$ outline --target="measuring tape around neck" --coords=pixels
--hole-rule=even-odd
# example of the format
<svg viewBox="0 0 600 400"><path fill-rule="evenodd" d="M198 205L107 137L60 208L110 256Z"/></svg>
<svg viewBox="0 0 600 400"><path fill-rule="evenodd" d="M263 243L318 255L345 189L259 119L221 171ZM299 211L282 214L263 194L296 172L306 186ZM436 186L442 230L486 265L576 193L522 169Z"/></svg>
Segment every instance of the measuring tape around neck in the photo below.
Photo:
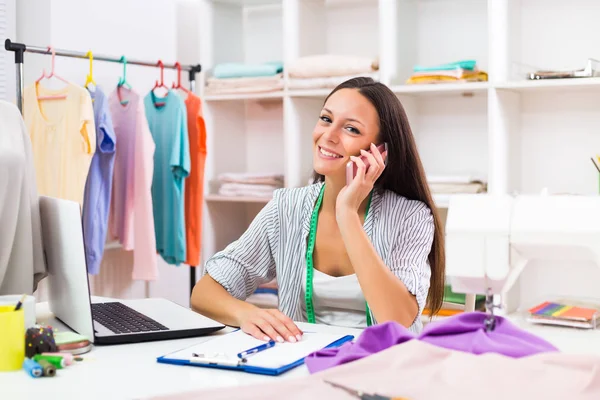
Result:
<svg viewBox="0 0 600 400"><path fill-rule="evenodd" d="M319 213L323 200L325 185L323 184L321 189L311 216L310 225L306 256L306 282L305 299L307 318L309 323L315 323L315 314L313 300L313 288L314 266L313 254L314 252ZM367 326L371 326L372 322L370 310L368 304L365 302L366 311ZM366 220L370 206L372 196L372 192L369 197L365 213L365 220Z"/></svg>

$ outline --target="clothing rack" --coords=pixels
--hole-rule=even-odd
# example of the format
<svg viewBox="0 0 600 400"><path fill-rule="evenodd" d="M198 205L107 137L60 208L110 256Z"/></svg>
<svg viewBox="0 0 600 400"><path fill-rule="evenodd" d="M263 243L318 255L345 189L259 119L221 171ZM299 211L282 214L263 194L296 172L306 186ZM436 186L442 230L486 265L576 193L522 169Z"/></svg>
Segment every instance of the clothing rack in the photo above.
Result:
<svg viewBox="0 0 600 400"><path fill-rule="evenodd" d="M5 39L5 49L15 53L16 81L17 106L22 115L24 84L23 77L24 52L46 55L52 55L52 50L48 47L31 46L26 44L13 42L9 39ZM159 68L160 67L170 69L180 69L180 70L189 72L190 91L195 92L195 82L196 74L201 72L201 64L190 65L164 64L164 63L126 59L127 64ZM54 49L53 51L55 56L84 59L89 60L88 53L68 50ZM93 54L94 61L101 61L119 63L123 63L122 57L115 57L98 54ZM196 266L190 266L190 296L196 281Z"/></svg>

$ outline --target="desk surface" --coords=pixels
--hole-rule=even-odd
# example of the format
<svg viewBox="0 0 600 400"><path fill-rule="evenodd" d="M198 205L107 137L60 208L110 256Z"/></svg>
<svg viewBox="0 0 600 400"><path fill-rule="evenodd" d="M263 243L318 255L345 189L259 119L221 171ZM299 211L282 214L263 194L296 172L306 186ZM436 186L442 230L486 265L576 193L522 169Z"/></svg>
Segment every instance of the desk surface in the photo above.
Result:
<svg viewBox="0 0 600 400"><path fill-rule="evenodd" d="M57 372L56 377L35 379L28 376L23 370L12 372L0 373L0 398L13 400L28 399L112 399L137 399L201 389L228 386L236 386L271 381L275 379L288 379L309 375L306 366L300 366L278 377L272 377L229 371L204 368L186 367L157 363L156 357L208 340L213 336L231 332L233 328L226 328L213 335L204 337L123 345L95 346L90 353L82 355L84 360ZM58 329L68 329L49 312L47 303L39 303L37 309L37 323L46 323ZM337 332L359 336L360 330L317 325L310 325L310 330L322 332ZM308 324L298 324L304 327Z"/></svg>
<svg viewBox="0 0 600 400"><path fill-rule="evenodd" d="M59 398L63 400L74 399L137 399L203 389L268 382L280 379L296 378L309 375L306 366L301 366L278 377L261 376L238 372L203 368L185 367L156 363L156 357L208 340L213 336L232 332L232 328L226 328L213 335L195 338L124 345L97 346L89 353L83 355L84 360L60 371L55 378L32 379L21 370L8 373L0 373L0 398L19 399ZM527 323L523 317L518 315L512 315L507 317L517 325L547 340L566 353L593 354L600 355L600 330L593 331L551 327L535 326ZM40 303L37 308L37 322L51 325L57 329L68 329L53 317L49 311L47 303ZM361 331L321 325L310 325L311 330L359 335ZM298 324L305 329L308 324Z"/></svg>

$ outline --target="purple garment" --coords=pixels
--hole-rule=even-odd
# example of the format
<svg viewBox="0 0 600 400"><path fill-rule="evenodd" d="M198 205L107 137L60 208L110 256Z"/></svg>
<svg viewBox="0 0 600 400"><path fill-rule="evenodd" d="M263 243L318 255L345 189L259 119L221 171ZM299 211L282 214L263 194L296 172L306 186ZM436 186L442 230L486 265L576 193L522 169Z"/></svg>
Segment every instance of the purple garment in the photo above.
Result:
<svg viewBox="0 0 600 400"><path fill-rule="evenodd" d="M98 274L106 240L114 162L116 138L109 110L107 98L98 86L91 96L94 102L93 106L97 138L96 142L97 146L90 165L85 187L83 208L82 213L85 250L88 272L93 275Z"/></svg>
<svg viewBox="0 0 600 400"><path fill-rule="evenodd" d="M357 360L410 340L417 339L441 347L475 354L496 353L515 358L523 357L545 352L559 351L558 349L546 341L514 325L507 319L497 316L495 329L490 332L485 332L484 321L487 315L482 312L471 312L456 315L426 326L420 335L416 335L401 325L395 322L389 322L366 328L355 343L347 343L340 347L320 350L310 355L304 361L312 374L332 367Z"/></svg>

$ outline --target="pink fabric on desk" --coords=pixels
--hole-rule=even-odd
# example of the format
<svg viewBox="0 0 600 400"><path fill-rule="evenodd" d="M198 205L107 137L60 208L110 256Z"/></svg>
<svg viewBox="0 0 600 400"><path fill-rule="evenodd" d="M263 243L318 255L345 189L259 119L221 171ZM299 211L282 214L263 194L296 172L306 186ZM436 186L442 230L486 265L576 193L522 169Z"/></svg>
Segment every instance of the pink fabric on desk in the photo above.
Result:
<svg viewBox="0 0 600 400"><path fill-rule="evenodd" d="M118 143L116 150L111 205L109 221L110 234L120 242L125 250L134 250L134 262L132 278L138 280L156 280L158 276L158 262L156 254L156 244L151 189L154 165L155 144L151 135L145 113L143 101L135 91L120 87L121 96L129 102L122 106L116 88L108 99L114 128Z"/></svg>
<svg viewBox="0 0 600 400"><path fill-rule="evenodd" d="M324 383L325 379L357 389L389 396L399 396L414 400L463 400L468 399L503 400L507 399L582 400L600 400L600 356L570 355L557 352L543 353L521 358L514 358L490 353L478 355L443 348L420 341L412 340L403 344L397 345L366 358L313 375L297 379L274 378L268 383L242 387L238 386L163 396L154 399L190 400L195 399L227 400L231 399L242 400L283 398L287 400L316 399L340 400L354 398L345 392ZM238 372L227 372L233 381ZM178 367L172 368L195 368L191 367Z"/></svg>

